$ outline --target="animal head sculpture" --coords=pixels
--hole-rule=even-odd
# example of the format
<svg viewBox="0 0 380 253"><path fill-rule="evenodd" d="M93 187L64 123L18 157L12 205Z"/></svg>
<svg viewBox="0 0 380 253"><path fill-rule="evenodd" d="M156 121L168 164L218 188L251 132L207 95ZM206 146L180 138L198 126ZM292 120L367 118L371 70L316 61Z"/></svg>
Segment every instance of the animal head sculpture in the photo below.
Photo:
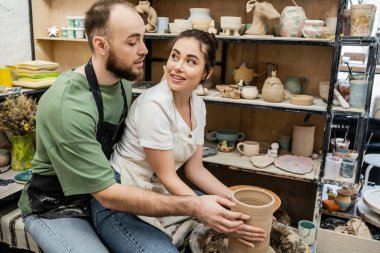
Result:
<svg viewBox="0 0 380 253"><path fill-rule="evenodd" d="M267 2L259 2L256 0L249 0L246 5L246 12L248 13L252 11L253 9L253 19L251 27L245 32L246 34L255 35L265 35L265 25L264 20L267 19L275 19L280 17L280 13L273 7L273 5Z"/></svg>

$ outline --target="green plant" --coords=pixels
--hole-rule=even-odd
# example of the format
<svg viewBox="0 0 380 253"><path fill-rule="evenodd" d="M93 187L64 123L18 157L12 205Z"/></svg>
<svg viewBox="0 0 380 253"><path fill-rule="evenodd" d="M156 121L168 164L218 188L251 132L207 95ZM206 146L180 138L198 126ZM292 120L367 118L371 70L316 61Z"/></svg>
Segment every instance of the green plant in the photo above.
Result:
<svg viewBox="0 0 380 253"><path fill-rule="evenodd" d="M35 100L23 94L18 95L13 95L6 98L4 102L0 103L0 130L8 131L16 135L27 135L34 131L36 126L35 118L36 114L37 105Z"/></svg>

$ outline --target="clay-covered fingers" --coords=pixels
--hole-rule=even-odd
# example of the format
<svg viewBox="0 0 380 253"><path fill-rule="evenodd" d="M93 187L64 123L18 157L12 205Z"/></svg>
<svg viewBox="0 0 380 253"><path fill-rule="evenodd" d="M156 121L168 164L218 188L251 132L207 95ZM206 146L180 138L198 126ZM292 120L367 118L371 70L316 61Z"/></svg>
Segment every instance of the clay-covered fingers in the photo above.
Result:
<svg viewBox="0 0 380 253"><path fill-rule="evenodd" d="M251 242L258 241L264 241L266 237L265 231L263 229L245 224L242 224L238 229L230 233L230 236L232 236L236 238L240 238L247 241Z"/></svg>
<svg viewBox="0 0 380 253"><path fill-rule="evenodd" d="M238 229L243 223L242 217L247 218L243 214L230 211L224 207L230 207L234 205L234 203L226 199L216 196L205 195L200 197L201 201L201 205L197 209L195 213L196 218L201 222L212 228L218 232L223 233L230 233Z"/></svg>

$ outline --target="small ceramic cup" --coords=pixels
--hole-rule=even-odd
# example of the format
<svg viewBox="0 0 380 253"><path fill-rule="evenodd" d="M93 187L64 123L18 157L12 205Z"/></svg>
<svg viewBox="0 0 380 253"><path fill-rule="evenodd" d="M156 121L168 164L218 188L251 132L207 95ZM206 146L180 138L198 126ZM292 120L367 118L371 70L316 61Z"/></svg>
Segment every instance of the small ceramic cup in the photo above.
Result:
<svg viewBox="0 0 380 253"><path fill-rule="evenodd" d="M237 144L237 148L239 152L245 156L249 157L258 155L259 153L260 146L258 142L256 141L243 141L245 142L240 142Z"/></svg>
<svg viewBox="0 0 380 253"><path fill-rule="evenodd" d="M287 136L281 136L277 138L276 142L279 144L280 148L280 152L284 153L289 152L290 149L291 137Z"/></svg>
<svg viewBox="0 0 380 253"><path fill-rule="evenodd" d="M167 33L169 29L169 17L158 17L157 33Z"/></svg>
<svg viewBox="0 0 380 253"><path fill-rule="evenodd" d="M298 234L301 238L307 245L311 245L314 243L316 234L316 227L314 223L310 221L304 220L300 220L298 224Z"/></svg>
<svg viewBox="0 0 380 253"><path fill-rule="evenodd" d="M325 177L331 179L336 179L339 175L342 163L342 158L335 156L326 156L325 167Z"/></svg>

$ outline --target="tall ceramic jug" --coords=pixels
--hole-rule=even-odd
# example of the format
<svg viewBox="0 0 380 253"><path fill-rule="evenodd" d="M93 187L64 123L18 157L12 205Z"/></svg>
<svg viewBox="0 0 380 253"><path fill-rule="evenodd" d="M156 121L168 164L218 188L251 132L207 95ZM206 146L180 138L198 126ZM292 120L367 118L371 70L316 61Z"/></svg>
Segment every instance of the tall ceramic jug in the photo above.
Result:
<svg viewBox="0 0 380 253"><path fill-rule="evenodd" d="M294 126L293 130L292 147L292 154L298 156L303 156L308 157L312 155L314 146L314 140L315 126L311 124L306 123L302 123Z"/></svg>
<svg viewBox="0 0 380 253"><path fill-rule="evenodd" d="M302 30L304 23L306 19L305 13L302 7L296 6L288 6L283 9L283 10L280 17L280 35L283 37L301 37L302 35Z"/></svg>
<svg viewBox="0 0 380 253"><path fill-rule="evenodd" d="M265 230L266 237L263 242L255 242L253 248L247 246L243 244L233 237L229 237L229 241L228 246L227 253L256 253L269 252L270 234L272 222L272 218L274 206L274 200L273 196L266 192L262 190L258 189L247 188L243 188L235 191L232 196L232 199L236 204L231 210L244 213L249 215L251 217L246 221L246 225L247 224L261 228Z"/></svg>

